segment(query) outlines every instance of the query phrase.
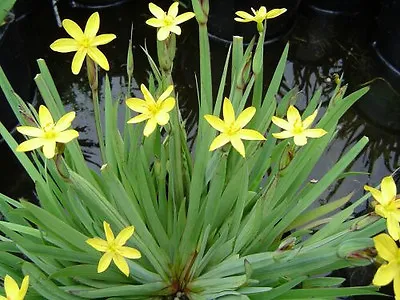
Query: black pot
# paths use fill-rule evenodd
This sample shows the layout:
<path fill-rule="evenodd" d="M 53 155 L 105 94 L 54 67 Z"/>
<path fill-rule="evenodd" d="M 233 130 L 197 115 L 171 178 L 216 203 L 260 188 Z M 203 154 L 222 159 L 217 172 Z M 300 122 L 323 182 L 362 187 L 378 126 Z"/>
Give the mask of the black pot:
<path fill-rule="evenodd" d="M 72 7 L 85 8 L 96 9 L 100 9 L 115 6 L 116 6 L 132 0 L 70 0 L 70 4 Z"/>
<path fill-rule="evenodd" d="M 246 1 L 238 0 L 234 1 L 226 0 L 212 0 L 210 3 L 210 9 L 208 25 L 210 36 L 226 42 L 231 42 L 234 35 L 242 36 L 245 42 L 250 41 L 253 36 L 257 33 L 257 27 L 255 22 L 245 23 L 241 23 L 234 21 L 236 11 L 242 10 L 251 13 L 252 15 L 251 8 L 257 10 L 262 6 L 266 6 L 267 10 L 270 10 L 276 8 L 286 8 L 287 12 L 274 19 L 268 19 L 267 24 L 266 41 L 274 41 L 286 34 L 292 29 L 295 22 L 297 10 L 301 0 L 250 0 Z"/>
<path fill-rule="evenodd" d="M 381 12 L 378 17 L 378 30 L 376 40 L 374 47 L 379 57 L 389 68 L 400 76 L 400 24 L 399 20 L 400 8 L 400 1 L 396 0 L 384 0 L 383 3 Z"/>

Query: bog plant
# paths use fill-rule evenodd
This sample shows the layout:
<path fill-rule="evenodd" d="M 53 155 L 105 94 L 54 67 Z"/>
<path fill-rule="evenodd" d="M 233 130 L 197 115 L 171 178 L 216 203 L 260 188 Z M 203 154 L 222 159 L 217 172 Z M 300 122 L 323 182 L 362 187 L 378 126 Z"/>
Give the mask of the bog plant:
<path fill-rule="evenodd" d="M 158 63 L 146 52 L 152 72 L 147 83 L 140 84 L 143 98 L 129 96 L 133 73 L 132 40 L 129 47 L 127 64 L 128 84 L 124 127 L 120 130 L 117 125 L 119 101 L 112 99 L 109 78 L 105 73 L 104 95 L 105 105 L 104 120 L 100 120 L 98 97 L 99 67 L 108 70 L 107 59 L 99 54 L 97 46 L 112 41 L 113 35 L 97 35 L 99 16 L 96 12 L 89 19 L 84 32 L 73 21 L 63 21 L 64 27 L 73 38 L 54 42 L 51 47 L 58 52 L 76 51 L 72 65 L 73 73 L 79 72 L 85 57 L 89 84 L 92 90 L 96 126 L 103 164 L 100 170 L 90 169 L 85 161 L 74 129 L 69 129 L 75 116 L 73 112 L 67 113 L 45 62 L 38 59 L 40 73 L 34 78 L 44 102 L 38 112 L 15 93 L 0 68 L 0 84 L 21 126 L 19 132 L 33 138 L 19 145 L 1 123 L 0 132 L 35 184 L 38 206 L 23 199 L 15 200 L 0 193 L 0 209 L 3 219 L 0 223 L 0 277 L 5 278 L 3 295 L 8 299 L 308 299 L 334 299 L 340 296 L 378 294 L 376 286 L 342 287 L 343 278 L 329 276 L 331 271 L 347 267 L 369 265 L 373 260 L 374 241 L 381 260 L 389 262 L 380 267 L 373 282 L 378 286 L 394 281 L 397 295 L 399 287 L 398 249 L 391 237 L 386 234 L 371 238 L 385 229 L 385 221 L 398 224 L 396 192 L 388 178 L 382 184 L 382 190 L 366 187 L 378 202 L 375 213 L 357 216 L 352 213 L 369 198 L 369 193 L 357 200 L 350 195 L 318 207 L 313 205 L 335 181 L 349 175 L 347 169 L 369 141 L 364 136 L 319 180 L 308 181 L 310 173 L 335 134 L 338 120 L 369 88 L 364 88 L 344 97 L 346 88 L 338 82 L 327 111 L 319 111 L 321 91 L 317 91 L 302 114 L 294 107 L 297 94 L 295 88 L 277 102 L 277 96 L 289 49 L 286 45 L 267 90 L 263 90 L 263 66 L 265 23 L 270 16 L 262 7 L 255 14 L 259 33 L 245 49 L 241 37 L 235 37 L 228 52 L 219 88 L 213 87 L 207 29 L 208 0 L 192 0 L 199 28 L 200 70 L 198 91 L 199 115 L 196 145 L 190 152 L 171 71 L 176 50 L 176 34 L 182 33 L 179 25 L 193 17 L 192 13 L 178 14 L 178 4 L 174 3 L 166 12 L 150 2 L 149 8 L 154 17 L 147 24 L 158 28 Z M 398 233 L 398 226 L 389 226 L 389 234 Z M 281 9 L 274 12 L 275 17 L 286 10 Z M 248 16 L 241 11 L 240 16 L 246 21 Z"/>

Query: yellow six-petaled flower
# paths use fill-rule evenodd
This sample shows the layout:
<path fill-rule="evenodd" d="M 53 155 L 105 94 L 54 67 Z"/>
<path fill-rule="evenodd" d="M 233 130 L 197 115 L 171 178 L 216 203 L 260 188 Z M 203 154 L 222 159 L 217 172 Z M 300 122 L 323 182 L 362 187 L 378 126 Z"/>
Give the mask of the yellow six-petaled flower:
<path fill-rule="evenodd" d="M 279 118 L 275 116 L 272 117 L 272 122 L 276 125 L 284 129 L 284 131 L 277 133 L 273 133 L 273 136 L 278 139 L 282 139 L 294 137 L 294 143 L 299 146 L 304 146 L 307 142 L 307 138 L 317 138 L 321 137 L 327 133 L 324 129 L 309 129 L 309 128 L 315 119 L 317 115 L 317 110 L 303 121 L 302 120 L 298 110 L 291 104 L 287 112 L 287 121 L 283 119 Z"/>
<path fill-rule="evenodd" d="M 137 98 L 130 98 L 126 100 L 127 106 L 134 111 L 141 113 L 127 121 L 130 123 L 138 123 L 147 120 L 143 133 L 146 137 L 150 135 L 155 129 L 157 125 L 163 126 L 167 124 L 170 118 L 169 113 L 175 106 L 175 98 L 170 96 L 173 90 L 173 85 L 169 86 L 155 102 L 153 97 L 144 84 L 141 84 L 141 90 L 144 96 L 144 100 Z"/>
<path fill-rule="evenodd" d="M 387 176 L 382 179 L 381 184 L 381 191 L 367 185 L 364 186 L 364 189 L 372 194 L 373 198 L 379 203 L 375 205 L 375 212 L 382 217 L 387 219 L 387 226 L 388 232 L 394 240 L 400 240 L 400 227 L 399 223 L 400 219 L 400 199 L 396 199 L 397 191 L 396 184 L 391 176 Z"/>
<path fill-rule="evenodd" d="M 4 288 L 6 296 L 7 297 L 1 296 L 0 295 L 0 300 L 24 300 L 26 294 L 28 289 L 29 281 L 29 277 L 30 276 L 26 275 L 23 280 L 20 289 L 17 283 L 11 276 L 7 275 L 6 275 L 4 279 Z"/>
<path fill-rule="evenodd" d="M 178 25 L 194 17 L 196 15 L 192 12 L 187 12 L 182 14 L 178 16 L 178 10 L 179 2 L 177 1 L 170 5 L 167 13 L 163 11 L 160 7 L 153 3 L 149 3 L 149 10 L 155 17 L 149 19 L 145 23 L 153 27 L 159 28 L 157 34 L 157 38 L 160 42 L 168 38 L 171 32 L 180 35 L 181 33 L 181 29 Z"/>
<path fill-rule="evenodd" d="M 39 122 L 40 128 L 28 126 L 21 126 L 17 127 L 17 131 L 25 135 L 33 137 L 33 138 L 22 143 L 16 148 L 16 152 L 24 152 L 33 150 L 38 148 L 43 147 L 44 156 L 49 159 L 53 158 L 55 156 L 57 143 L 65 144 L 78 137 L 79 135 L 77 131 L 72 129 L 66 130 L 70 127 L 72 122 L 75 117 L 75 112 L 70 112 L 61 117 L 55 124 L 48 109 L 43 104 L 39 108 Z"/>
<path fill-rule="evenodd" d="M 113 233 L 108 223 L 104 221 L 103 223 L 106 239 L 106 241 L 98 237 L 92 238 L 85 241 L 92 247 L 101 252 L 105 252 L 99 261 L 97 269 L 98 273 L 104 272 L 109 266 L 112 260 L 115 263 L 119 270 L 129 277 L 129 268 L 128 264 L 124 258 L 137 259 L 141 258 L 141 253 L 137 249 L 125 246 L 124 245 L 133 234 L 134 232 L 134 226 L 129 226 L 123 229 L 115 238 Z"/>
<path fill-rule="evenodd" d="M 253 21 L 257 23 L 257 28 L 259 32 L 263 32 L 263 24 L 264 20 L 269 19 L 275 18 L 286 12 L 288 10 L 285 8 L 273 9 L 269 11 L 268 12 L 265 6 L 261 6 L 259 10 L 254 10 L 252 7 L 251 9 L 254 15 L 252 15 L 244 11 L 237 11 L 236 14 L 239 17 L 235 17 L 235 21 L 244 23 Z"/>
<path fill-rule="evenodd" d="M 256 112 L 256 108 L 252 107 L 247 108 L 239 114 L 238 118 L 236 120 L 234 109 L 229 99 L 225 97 L 223 104 L 223 116 L 224 120 L 222 120 L 218 117 L 213 115 L 206 115 L 204 116 L 207 121 L 212 127 L 221 132 L 213 141 L 209 147 L 209 151 L 212 151 L 225 145 L 230 142 L 235 149 L 245 158 L 245 149 L 242 140 L 265 140 L 264 136 L 255 130 L 247 129 L 243 129 L 251 120 Z"/>
<path fill-rule="evenodd" d="M 103 34 L 96 36 L 98 32 L 100 24 L 100 18 L 98 12 L 94 12 L 89 18 L 86 24 L 84 31 L 73 21 L 68 19 L 63 20 L 62 24 L 67 33 L 73 38 L 62 38 L 57 40 L 50 45 L 50 48 L 54 51 L 63 53 L 72 52 L 76 52 L 73 59 L 71 68 L 73 74 L 77 75 L 80 71 L 84 60 L 87 55 L 102 68 L 107 71 L 109 70 L 109 64 L 107 59 L 105 56 L 97 47 L 108 43 L 115 39 L 117 35 L 111 34 Z"/>

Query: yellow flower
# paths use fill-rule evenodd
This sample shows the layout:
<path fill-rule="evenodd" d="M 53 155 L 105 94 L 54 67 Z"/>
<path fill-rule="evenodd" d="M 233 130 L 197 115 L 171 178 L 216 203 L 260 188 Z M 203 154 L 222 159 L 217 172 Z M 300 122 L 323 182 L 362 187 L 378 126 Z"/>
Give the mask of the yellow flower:
<path fill-rule="evenodd" d="M 54 123 L 53 119 L 48 109 L 43 104 L 39 108 L 39 120 L 40 128 L 28 126 L 20 126 L 16 129 L 22 134 L 33 137 L 35 137 L 22 143 L 16 148 L 16 152 L 27 152 L 39 148 L 43 146 L 43 152 L 46 158 L 50 159 L 53 158 L 56 153 L 56 144 L 60 143 L 64 144 L 69 142 L 80 135 L 74 129 L 66 130 L 70 126 L 75 116 L 75 112 L 69 112 L 60 118 L 57 123 Z"/>
<path fill-rule="evenodd" d="M 255 11 L 252 7 L 251 9 L 254 15 L 254 16 L 244 11 L 238 11 L 237 10 L 236 15 L 240 17 L 235 17 L 235 21 L 244 23 L 251 22 L 253 21 L 257 23 L 257 27 L 259 32 L 263 31 L 263 24 L 264 20 L 269 19 L 275 18 L 286 12 L 287 8 L 273 9 L 269 11 L 268 12 L 265 6 L 261 6 L 259 10 Z"/>
<path fill-rule="evenodd" d="M 298 110 L 291 104 L 287 112 L 287 121 L 283 119 L 279 118 L 275 116 L 272 117 L 272 122 L 276 125 L 284 129 L 285 130 L 279 133 L 274 133 L 273 136 L 278 139 L 283 139 L 287 138 L 294 137 L 294 143 L 299 146 L 304 146 L 307 142 L 307 138 L 317 138 L 321 137 L 327 133 L 324 129 L 308 129 L 311 125 L 315 119 L 317 115 L 317 110 L 303 121 L 302 121 Z"/>
<path fill-rule="evenodd" d="M 144 100 L 137 98 L 130 98 L 126 100 L 127 106 L 134 111 L 141 113 L 128 121 L 128 123 L 138 123 L 147 120 L 143 133 L 146 137 L 150 135 L 155 129 L 157 125 L 163 126 L 167 124 L 170 118 L 168 113 L 175 107 L 175 101 L 174 97 L 169 97 L 173 90 L 173 86 L 171 85 L 166 89 L 164 93 L 160 96 L 156 102 L 144 84 L 141 84 L 141 90 L 144 96 Z"/>
<path fill-rule="evenodd" d="M 213 115 L 205 115 L 204 117 L 212 127 L 221 132 L 213 141 L 209 147 L 209 151 L 212 151 L 230 142 L 235 149 L 245 158 L 245 149 L 242 140 L 265 140 L 264 136 L 255 130 L 247 129 L 242 128 L 247 125 L 253 117 L 256 111 L 254 107 L 247 108 L 239 114 L 238 118 L 236 120 L 234 110 L 230 100 L 225 97 L 223 105 L 223 116 L 224 120 L 222 120 L 218 117 Z"/>
<path fill-rule="evenodd" d="M 379 256 L 388 262 L 379 267 L 373 279 L 373 284 L 377 286 L 383 286 L 388 284 L 393 280 L 394 292 L 396 297 L 394 298 L 399 299 L 400 295 L 400 250 L 396 244 L 390 236 L 384 233 L 373 238 L 374 244 Z"/>
<path fill-rule="evenodd" d="M 29 277 L 27 274 L 24 278 L 21 285 L 21 289 L 19 289 L 18 285 L 14 279 L 8 275 L 6 275 L 4 281 L 4 288 L 6 295 L 6 297 L 2 296 L 0 296 L 0 300 L 22 300 L 24 299 L 28 289 L 29 281 Z"/>
<path fill-rule="evenodd" d="M 388 232 L 394 240 L 399 240 L 400 236 L 400 227 L 399 223 L 400 219 L 400 199 L 396 199 L 397 190 L 395 182 L 391 176 L 387 176 L 382 179 L 381 184 L 381 191 L 369 186 L 365 185 L 364 189 L 372 194 L 373 198 L 380 204 L 375 205 L 375 212 L 382 217 L 387 219 L 387 224 Z"/>
<path fill-rule="evenodd" d="M 54 51 L 64 53 L 76 51 L 72 63 L 72 73 L 76 75 L 80 72 L 84 60 L 87 55 L 102 68 L 107 71 L 109 70 L 109 64 L 107 59 L 105 56 L 97 47 L 108 43 L 115 39 L 117 35 L 111 34 L 103 34 L 96 36 L 99 29 L 100 23 L 99 13 L 96 12 L 91 15 L 86 24 L 84 32 L 81 29 L 74 21 L 67 19 L 63 20 L 62 24 L 67 33 L 73 38 L 62 38 L 57 40 L 50 45 L 50 48 Z"/>
<path fill-rule="evenodd" d="M 128 239 L 133 235 L 134 231 L 134 226 L 129 226 L 125 228 L 114 239 L 114 235 L 108 223 L 104 221 L 103 223 L 106 239 L 106 241 L 98 237 L 92 238 L 85 241 L 92 247 L 101 252 L 106 252 L 99 261 L 97 270 L 99 274 L 100 273 L 106 270 L 109 266 L 112 259 L 118 268 L 122 272 L 127 276 L 129 276 L 129 267 L 125 259 L 126 258 L 134 259 L 138 259 L 141 257 L 141 253 L 137 249 L 129 247 L 124 246 Z"/>
<path fill-rule="evenodd" d="M 164 12 L 160 7 L 153 3 L 149 3 L 149 10 L 155 17 L 149 19 L 145 23 L 153 27 L 159 28 L 157 34 L 157 40 L 162 41 L 168 38 L 171 32 L 176 33 L 174 34 L 181 35 L 181 29 L 178 25 L 194 17 L 196 15 L 192 12 L 187 12 L 182 14 L 178 16 L 178 11 L 179 1 L 175 1 L 169 8 L 168 13 Z"/>

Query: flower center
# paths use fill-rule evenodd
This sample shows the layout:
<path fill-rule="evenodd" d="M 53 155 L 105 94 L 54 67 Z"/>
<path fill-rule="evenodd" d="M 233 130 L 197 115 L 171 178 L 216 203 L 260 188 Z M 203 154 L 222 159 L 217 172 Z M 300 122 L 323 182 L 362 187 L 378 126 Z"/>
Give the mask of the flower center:
<path fill-rule="evenodd" d="M 240 129 L 240 127 L 235 123 L 237 122 L 234 122 L 230 124 L 226 132 L 226 134 L 227 134 L 231 136 L 236 134 Z"/>
<path fill-rule="evenodd" d="M 302 121 L 300 120 L 296 120 L 293 126 L 293 131 L 292 129 L 293 134 L 301 134 L 304 130 L 302 123 Z"/>
<path fill-rule="evenodd" d="M 116 244 L 114 243 L 116 242 L 112 242 L 108 244 L 108 248 L 109 252 L 111 252 L 116 253 L 118 250 L 118 248 Z"/>
<path fill-rule="evenodd" d="M 164 22 L 165 26 L 170 26 L 174 25 L 175 21 L 173 17 L 172 16 L 168 16 L 168 15 L 164 18 Z"/>
<path fill-rule="evenodd" d="M 80 43 L 82 47 L 87 48 L 91 47 L 90 46 L 90 44 L 91 40 L 89 38 L 85 37 L 84 37 L 81 42 L 82 43 Z"/>

